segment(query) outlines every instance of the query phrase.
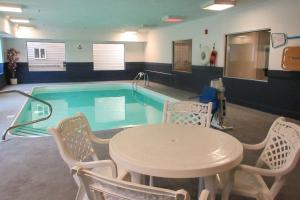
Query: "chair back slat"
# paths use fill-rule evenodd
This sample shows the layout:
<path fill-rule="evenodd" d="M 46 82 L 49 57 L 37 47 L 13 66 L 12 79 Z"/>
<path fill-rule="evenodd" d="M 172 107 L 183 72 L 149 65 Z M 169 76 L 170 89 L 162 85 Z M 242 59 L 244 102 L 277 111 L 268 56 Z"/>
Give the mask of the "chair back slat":
<path fill-rule="evenodd" d="M 271 169 L 276 170 L 288 169 L 293 163 L 293 162 L 297 162 L 300 151 L 300 129 L 298 125 L 288 122 L 282 117 L 280 117 L 273 123 L 269 131 L 268 135 L 268 139 L 265 148 L 262 153 L 257 163 L 263 163 Z"/>
<path fill-rule="evenodd" d="M 179 124 L 186 125 L 192 125 L 197 126 L 210 127 L 211 118 L 211 114 L 212 104 L 210 103 L 202 103 L 190 101 L 186 101 L 172 102 L 166 101 L 164 110 L 163 123 Z"/>
<path fill-rule="evenodd" d="M 176 191 L 159 188 L 142 185 L 136 184 L 129 182 L 122 181 L 117 179 L 113 179 L 101 176 L 92 172 L 88 170 L 78 169 L 77 174 L 85 187 L 85 189 L 90 200 L 188 200 L 189 196 L 187 192 L 183 190 Z"/>
<path fill-rule="evenodd" d="M 87 120 L 83 114 L 77 114 L 77 115 L 63 120 L 59 123 L 53 134 L 59 146 L 60 146 L 61 154 L 67 154 L 68 157 L 76 161 L 94 160 L 90 157 L 95 153 L 93 146 L 89 137 L 89 134 L 91 134 L 91 130 L 89 124 Z"/>

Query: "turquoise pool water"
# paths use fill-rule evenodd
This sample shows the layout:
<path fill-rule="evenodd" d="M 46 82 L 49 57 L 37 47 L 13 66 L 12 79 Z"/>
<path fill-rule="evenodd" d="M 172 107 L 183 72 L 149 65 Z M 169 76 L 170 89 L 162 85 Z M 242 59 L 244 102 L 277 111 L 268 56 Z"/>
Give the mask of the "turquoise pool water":
<path fill-rule="evenodd" d="M 12 134 L 26 136 L 38 136 L 47 135 L 47 128 L 55 125 L 61 120 L 76 113 L 81 112 L 85 114 L 93 131 L 105 130 L 139 125 L 160 123 L 162 119 L 163 104 L 165 100 L 175 101 L 173 98 L 139 87 L 137 91 L 132 90 L 131 84 L 122 83 L 114 84 L 105 84 L 78 84 L 74 85 L 37 87 L 32 90 L 32 95 L 48 102 L 53 106 L 53 112 L 51 118 L 45 121 L 19 128 L 12 131 Z M 16 120 L 15 124 L 29 121 L 41 118 L 47 116 L 49 112 L 48 107 L 34 100 L 28 100 Z"/>

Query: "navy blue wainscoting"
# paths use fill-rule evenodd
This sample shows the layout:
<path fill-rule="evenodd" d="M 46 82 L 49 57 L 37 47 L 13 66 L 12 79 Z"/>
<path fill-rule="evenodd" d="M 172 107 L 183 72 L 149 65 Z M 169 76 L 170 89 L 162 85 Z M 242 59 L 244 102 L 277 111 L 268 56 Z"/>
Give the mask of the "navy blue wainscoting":
<path fill-rule="evenodd" d="M 6 80 L 6 76 L 4 67 L 4 63 L 0 63 L 0 89 L 4 87 L 7 83 Z"/>
<path fill-rule="evenodd" d="M 284 116 L 300 119 L 300 72 L 290 72 L 270 70 L 268 72 L 268 81 L 266 82 L 261 81 L 245 80 L 233 78 L 223 78 L 226 89 L 226 96 L 228 101 L 237 104 Z M 193 66 L 191 73 L 172 72 L 172 64 L 150 63 L 145 63 L 145 69 L 149 74 L 150 80 L 156 82 L 177 88 L 199 93 L 204 86 L 210 84 L 210 80 L 216 78 L 223 77 L 223 68 L 221 67 Z"/>
<path fill-rule="evenodd" d="M 174 74 L 174 83 L 175 87 L 197 93 L 201 93 L 202 90 L 205 85 L 209 85 L 212 79 L 216 79 L 222 77 L 223 72 L 222 68 L 218 67 L 200 66 L 192 66 L 192 71 L 191 73 L 173 72 Z"/>
<path fill-rule="evenodd" d="M 266 82 L 236 79 L 232 78 L 224 78 L 224 83 L 226 87 L 226 94 L 228 101 L 238 104 L 269 112 L 280 115 L 300 119 L 300 72 L 290 72 L 270 70 L 268 73 L 268 81 Z"/>
<path fill-rule="evenodd" d="M 150 80 L 156 82 L 181 89 L 186 90 L 193 92 L 200 93 L 203 87 L 210 84 L 210 80 L 222 77 L 223 71 L 221 67 L 196 66 L 192 66 L 192 73 L 176 72 L 172 72 L 172 64 L 158 63 L 145 63 L 145 71 L 149 73 Z"/>
<path fill-rule="evenodd" d="M 144 70 L 149 74 L 149 77 L 150 81 L 151 81 L 159 83 L 170 86 L 174 86 L 174 75 L 172 72 L 172 64 L 160 63 L 147 63 L 146 61 Z"/>
<path fill-rule="evenodd" d="M 133 79 L 136 74 L 140 71 L 143 71 L 144 67 L 144 62 L 126 62 L 125 70 L 104 71 L 93 71 L 93 62 L 67 62 L 66 65 L 66 71 L 48 71 L 42 72 L 38 71 L 32 72 L 34 71 L 29 71 L 28 67 L 28 63 L 18 63 L 17 77 L 19 83 L 46 83 L 69 82 L 74 82 L 95 81 L 100 81 L 123 80 L 129 80 Z"/>

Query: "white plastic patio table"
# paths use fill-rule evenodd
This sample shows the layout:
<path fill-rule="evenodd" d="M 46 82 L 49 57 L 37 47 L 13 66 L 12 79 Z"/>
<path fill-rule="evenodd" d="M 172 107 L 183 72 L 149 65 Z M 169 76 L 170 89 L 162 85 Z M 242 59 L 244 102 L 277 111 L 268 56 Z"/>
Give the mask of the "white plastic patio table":
<path fill-rule="evenodd" d="M 232 171 L 241 161 L 243 156 L 243 149 L 242 145 L 238 140 L 226 133 L 210 128 L 204 128 L 197 126 L 191 126 L 168 124 L 161 124 L 157 125 L 148 125 L 131 128 L 125 130 L 116 135 L 111 139 L 109 147 L 110 155 L 115 162 L 131 172 L 133 182 L 141 182 L 141 174 L 158 177 L 171 178 L 187 178 L 204 177 L 205 184 L 205 188 L 211 191 L 211 199 L 215 199 L 215 175 L 219 173 L 226 173 L 229 178 L 225 188 L 222 193 L 222 199 L 228 199 L 232 185 L 233 178 Z"/>

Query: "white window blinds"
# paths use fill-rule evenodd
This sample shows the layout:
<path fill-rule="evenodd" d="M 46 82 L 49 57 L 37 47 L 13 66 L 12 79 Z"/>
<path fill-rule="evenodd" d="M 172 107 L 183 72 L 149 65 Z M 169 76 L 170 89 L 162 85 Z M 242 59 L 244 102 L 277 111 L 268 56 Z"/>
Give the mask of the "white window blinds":
<path fill-rule="evenodd" d="M 29 71 L 64 71 L 65 69 L 64 65 L 65 59 L 65 44 L 63 43 L 57 43 L 35 42 L 27 42 L 28 60 L 29 67 Z"/>
<path fill-rule="evenodd" d="M 125 69 L 124 56 L 125 51 L 124 48 L 124 44 L 93 44 L 93 56 L 94 70 L 123 70 Z"/>

